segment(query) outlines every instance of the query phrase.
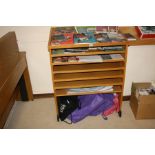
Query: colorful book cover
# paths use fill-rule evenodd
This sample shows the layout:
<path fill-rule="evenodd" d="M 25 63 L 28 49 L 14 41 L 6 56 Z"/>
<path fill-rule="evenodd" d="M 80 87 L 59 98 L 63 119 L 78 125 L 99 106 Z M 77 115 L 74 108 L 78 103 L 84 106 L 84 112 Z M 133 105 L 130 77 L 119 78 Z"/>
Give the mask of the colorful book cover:
<path fill-rule="evenodd" d="M 96 32 L 99 33 L 108 33 L 108 26 L 96 26 Z"/>
<path fill-rule="evenodd" d="M 53 34 L 57 34 L 70 33 L 77 33 L 75 27 L 73 26 L 65 26 L 63 27 L 54 27 L 52 32 Z"/>
<path fill-rule="evenodd" d="M 118 26 L 108 26 L 108 29 L 109 33 L 118 33 Z"/>
<path fill-rule="evenodd" d="M 96 26 L 77 26 L 76 29 L 78 33 L 86 33 L 91 32 L 95 33 L 96 31 Z"/>
<path fill-rule="evenodd" d="M 67 44 L 73 44 L 73 33 L 66 33 L 64 34 L 53 34 L 51 37 L 51 45 Z"/>
<path fill-rule="evenodd" d="M 118 31 L 118 26 L 96 26 L 96 33 L 117 33 Z"/>
<path fill-rule="evenodd" d="M 113 42 L 119 42 L 126 41 L 126 38 L 120 33 L 108 33 L 108 35 L 109 39 Z"/>
<path fill-rule="evenodd" d="M 132 35 L 129 33 L 123 33 L 123 36 L 128 40 L 136 40 L 136 38 Z"/>
<path fill-rule="evenodd" d="M 110 42 L 110 40 L 107 34 L 108 33 L 96 33 L 98 34 L 94 34 L 95 38 L 97 42 Z"/>
<path fill-rule="evenodd" d="M 91 32 L 87 33 L 82 33 L 74 34 L 74 43 L 92 43 L 96 42 L 96 40 L 93 33 Z"/>
<path fill-rule="evenodd" d="M 139 39 L 153 38 L 155 38 L 155 26 L 137 26 L 135 27 L 139 37 L 141 38 Z"/>
<path fill-rule="evenodd" d="M 66 50 L 62 49 L 55 49 L 55 51 L 54 49 L 52 53 L 55 54 L 64 54 L 64 51 Z"/>

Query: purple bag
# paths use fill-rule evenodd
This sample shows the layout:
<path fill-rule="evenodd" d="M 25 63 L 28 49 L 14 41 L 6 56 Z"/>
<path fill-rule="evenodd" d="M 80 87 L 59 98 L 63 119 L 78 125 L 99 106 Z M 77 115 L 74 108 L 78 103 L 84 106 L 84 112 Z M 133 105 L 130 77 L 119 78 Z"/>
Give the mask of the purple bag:
<path fill-rule="evenodd" d="M 99 114 L 105 110 L 109 107 L 112 106 L 113 102 L 113 94 L 97 94 L 93 95 L 89 95 L 79 96 L 78 98 L 79 102 L 81 105 L 81 109 L 76 109 L 68 118 L 74 123 L 75 123 L 83 119 L 87 116 L 90 115 L 90 116 L 94 116 Z"/>
<path fill-rule="evenodd" d="M 103 101 L 100 107 L 99 107 L 88 115 L 92 116 L 96 116 L 100 114 L 104 111 L 110 108 L 114 105 L 113 98 L 114 100 L 114 95 L 112 94 L 101 94 Z"/>

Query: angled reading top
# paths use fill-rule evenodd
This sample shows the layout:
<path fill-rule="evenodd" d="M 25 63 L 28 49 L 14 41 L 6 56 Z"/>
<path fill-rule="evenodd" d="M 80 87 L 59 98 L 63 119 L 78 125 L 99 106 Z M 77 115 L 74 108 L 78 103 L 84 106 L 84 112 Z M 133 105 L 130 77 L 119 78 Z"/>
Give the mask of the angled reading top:
<path fill-rule="evenodd" d="M 124 33 L 129 33 L 133 35 L 136 39 L 136 40 L 131 41 L 111 42 L 105 42 L 101 43 L 97 42 L 93 43 L 84 43 L 80 44 L 82 43 L 77 44 L 79 43 L 73 44 L 75 43 L 65 44 L 51 45 L 51 37 L 52 33 L 55 29 L 55 27 L 51 27 L 50 35 L 49 37 L 49 41 L 48 45 L 49 51 L 52 49 L 70 48 L 87 47 L 93 47 L 102 46 L 123 45 L 133 46 L 146 45 L 155 45 L 155 39 L 139 39 L 139 37 L 138 37 L 134 26 L 127 27 L 127 26 L 125 27 L 119 27 L 119 32 L 123 34 Z"/>

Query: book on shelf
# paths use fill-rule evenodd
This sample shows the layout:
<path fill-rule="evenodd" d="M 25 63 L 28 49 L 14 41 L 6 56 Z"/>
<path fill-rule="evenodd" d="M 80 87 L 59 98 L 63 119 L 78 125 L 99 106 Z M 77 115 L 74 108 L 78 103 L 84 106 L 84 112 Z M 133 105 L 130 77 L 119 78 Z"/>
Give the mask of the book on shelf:
<path fill-rule="evenodd" d="M 94 51 L 98 50 L 98 47 L 90 47 L 89 46 L 88 51 Z"/>
<path fill-rule="evenodd" d="M 86 33 L 91 32 L 95 33 L 96 31 L 96 26 L 77 26 L 75 27 L 77 32 L 80 33 Z"/>
<path fill-rule="evenodd" d="M 97 49 L 101 51 L 107 51 L 105 52 L 110 51 L 123 51 L 124 49 L 124 47 L 122 46 L 105 46 L 103 47 L 98 47 Z"/>
<path fill-rule="evenodd" d="M 108 26 L 96 26 L 96 33 L 108 33 Z"/>
<path fill-rule="evenodd" d="M 90 55 L 86 56 L 77 56 L 79 60 L 79 62 L 102 62 L 103 61 L 101 56 L 99 55 Z"/>
<path fill-rule="evenodd" d="M 130 41 L 135 40 L 137 39 L 131 34 L 129 33 L 124 33 L 122 34 L 126 39 L 126 40 Z"/>
<path fill-rule="evenodd" d="M 77 53 L 84 52 L 88 51 L 88 48 L 72 48 L 70 49 L 64 49 L 64 53 Z"/>
<path fill-rule="evenodd" d="M 105 54 L 101 55 L 101 56 L 103 60 L 107 60 L 112 59 L 110 55 L 108 54 Z"/>
<path fill-rule="evenodd" d="M 118 33 L 108 33 L 108 35 L 109 39 L 113 42 L 119 42 L 126 41 L 126 38 L 122 35 L 124 34 Z"/>
<path fill-rule="evenodd" d="M 65 33 L 63 34 L 55 34 L 51 35 L 51 45 L 67 44 L 73 44 L 73 33 Z"/>
<path fill-rule="evenodd" d="M 93 33 L 91 32 L 87 33 L 82 33 L 74 34 L 74 43 L 92 43 L 96 42 L 96 40 Z"/>
<path fill-rule="evenodd" d="M 96 26 L 96 33 L 118 33 L 118 26 Z"/>
<path fill-rule="evenodd" d="M 124 59 L 121 54 L 105 54 L 101 55 L 101 56 L 103 60 L 116 59 Z"/>
<path fill-rule="evenodd" d="M 108 29 L 109 33 L 118 33 L 118 26 L 108 26 Z"/>
<path fill-rule="evenodd" d="M 155 26 L 137 26 L 135 27 L 139 37 L 141 38 L 139 39 L 153 38 L 155 38 Z"/>
<path fill-rule="evenodd" d="M 75 26 L 66 26 L 62 27 L 54 27 L 52 32 L 53 34 L 57 34 L 70 33 L 77 33 Z"/>
<path fill-rule="evenodd" d="M 120 54 L 110 54 L 111 58 L 114 59 L 124 59 L 122 55 Z"/>
<path fill-rule="evenodd" d="M 63 49 L 56 49 L 51 52 L 54 54 L 64 54 L 65 50 Z"/>
<path fill-rule="evenodd" d="M 78 60 L 79 60 L 77 56 L 71 56 L 67 57 L 63 56 L 64 57 L 57 57 L 53 59 L 53 62 L 56 63 L 71 62 L 78 62 Z"/>
<path fill-rule="evenodd" d="M 94 34 L 94 35 L 97 42 L 110 42 L 111 41 L 108 36 L 107 33 L 98 33 Z"/>
<path fill-rule="evenodd" d="M 98 92 L 96 91 L 101 92 L 112 92 L 113 90 L 113 86 L 97 86 L 95 87 L 78 88 L 72 88 L 67 90 L 67 93 L 76 93 L 91 92 Z"/>

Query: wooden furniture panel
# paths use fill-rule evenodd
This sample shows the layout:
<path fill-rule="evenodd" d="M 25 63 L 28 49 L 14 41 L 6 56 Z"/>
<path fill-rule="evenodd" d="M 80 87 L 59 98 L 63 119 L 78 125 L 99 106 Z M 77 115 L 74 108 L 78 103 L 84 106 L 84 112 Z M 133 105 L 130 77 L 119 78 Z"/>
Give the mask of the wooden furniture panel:
<path fill-rule="evenodd" d="M 55 82 L 55 89 L 59 89 L 70 88 L 77 88 L 81 87 L 79 88 L 85 87 L 100 86 L 108 86 L 115 85 L 119 85 L 123 84 L 123 82 L 122 78 L 116 78 L 112 79 L 108 78 L 109 79 L 105 79 L 89 80 L 74 81 L 60 82 Z"/>
<path fill-rule="evenodd" d="M 51 57 L 55 57 L 66 56 L 80 56 L 91 55 L 95 55 L 110 54 L 121 54 L 126 52 L 124 51 L 107 51 L 109 52 L 103 51 L 86 51 L 88 52 L 83 52 L 77 53 L 79 52 L 73 53 L 65 54 L 67 53 L 61 54 L 52 54 L 51 52 Z"/>
<path fill-rule="evenodd" d="M 54 82 L 68 81 L 81 80 L 97 79 L 113 78 L 122 77 L 123 77 L 123 70 L 115 70 L 117 71 L 113 70 L 115 71 L 108 71 L 92 72 L 74 73 L 70 73 L 62 74 L 64 73 L 58 74 L 54 74 Z"/>
<path fill-rule="evenodd" d="M 66 96 L 79 95 L 83 95 L 94 94 L 98 94 L 113 93 L 122 93 L 122 86 L 120 85 L 114 85 L 113 91 L 103 92 L 99 91 L 93 92 L 89 92 L 75 93 L 68 93 L 68 89 L 56 89 L 55 92 L 56 96 Z"/>
<path fill-rule="evenodd" d="M 15 101 L 15 99 L 18 93 L 19 87 L 22 99 L 27 100 L 33 100 L 32 89 L 28 72 L 28 68 L 26 60 L 26 54 L 27 53 L 23 52 L 20 53 L 18 47 L 15 32 L 10 32 L 3 36 L 0 40 L 0 127 L 1 129 L 4 125 L 8 115 Z"/>
<path fill-rule="evenodd" d="M 116 70 L 125 69 L 124 63 L 122 62 L 114 62 L 110 63 L 107 62 L 103 63 L 93 63 L 87 64 L 71 65 L 64 65 L 58 66 L 54 65 L 52 66 L 53 70 L 52 69 L 53 73 L 53 74 L 60 73 L 67 73 L 82 72 L 88 72 L 101 71 L 112 70 Z"/>

